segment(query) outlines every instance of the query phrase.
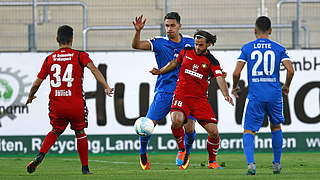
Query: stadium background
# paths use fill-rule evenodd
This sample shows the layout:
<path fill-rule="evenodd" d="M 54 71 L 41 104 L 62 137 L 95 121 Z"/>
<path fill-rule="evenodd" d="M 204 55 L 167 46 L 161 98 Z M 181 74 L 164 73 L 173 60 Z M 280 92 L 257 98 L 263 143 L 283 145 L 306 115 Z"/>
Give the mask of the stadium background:
<path fill-rule="evenodd" d="M 203 0 L 197 1 L 183 0 L 125 0 L 113 1 L 98 0 L 66 1 L 70 6 L 64 5 L 65 1 L 37 1 L 38 6 L 33 10 L 32 1 L 0 1 L 0 93 L 0 154 L 33 154 L 38 151 L 45 134 L 50 130 L 47 113 L 48 79 L 38 93 L 38 99 L 28 107 L 23 106 L 27 94 L 44 58 L 51 52 L 58 48 L 55 40 L 57 27 L 63 24 L 70 24 L 74 29 L 74 49 L 87 49 L 90 55 L 101 71 L 105 73 L 109 83 L 116 88 L 114 98 L 99 99 L 99 90 L 92 76 L 87 72 L 85 88 L 90 112 L 88 133 L 90 153 L 134 152 L 138 152 L 138 136 L 134 134 L 132 126 L 136 118 L 144 114 L 152 100 L 155 79 L 148 72 L 155 64 L 152 52 L 134 51 L 131 47 L 131 41 L 134 33 L 132 22 L 136 16 L 143 14 L 147 19 L 148 29 L 143 30 L 141 39 L 146 39 L 163 33 L 162 27 L 163 17 L 169 11 L 178 11 L 182 18 L 182 33 L 192 35 L 197 28 L 205 29 L 215 33 L 218 38 L 215 48 L 215 55 L 222 60 L 221 64 L 229 74 L 226 80 L 230 83 L 235 60 L 239 54 L 241 45 L 255 39 L 253 32 L 253 24 L 257 16 L 266 15 L 270 17 L 274 26 L 272 39 L 282 44 L 289 49 L 289 54 L 293 60 L 296 73 L 288 100 L 286 116 L 291 120 L 284 128 L 285 136 L 285 151 L 320 151 L 319 127 L 320 117 L 319 113 L 320 107 L 319 79 L 320 59 L 320 32 L 319 28 L 320 4 L 319 0 L 302 0 L 298 3 L 290 0 L 279 1 L 275 0 L 246 0 L 242 1 L 224 0 Z M 215 96 L 218 101 L 216 105 L 219 109 L 219 115 L 226 119 L 219 124 L 221 135 L 221 151 L 236 152 L 241 152 L 241 125 L 238 121 L 235 110 L 224 103 L 219 91 Z M 152 150 L 156 152 L 175 151 L 176 147 L 170 133 L 170 119 L 168 116 L 166 123 L 156 128 L 155 135 L 150 145 Z M 51 150 L 52 153 L 68 153 L 76 151 L 73 133 L 68 129 Z M 266 123 L 256 140 L 257 151 L 271 151 L 271 142 Z M 206 136 L 203 130 L 199 130 L 194 151 L 205 152 L 205 142 Z M 3 93 L 9 88 L 13 91 L 12 95 L 6 99 Z M 56 5 L 45 6 L 45 3 Z M 107 30 L 91 30 L 93 29 L 109 29 Z M 281 76 L 286 77 L 283 70 Z M 240 79 L 245 80 L 245 76 Z"/>

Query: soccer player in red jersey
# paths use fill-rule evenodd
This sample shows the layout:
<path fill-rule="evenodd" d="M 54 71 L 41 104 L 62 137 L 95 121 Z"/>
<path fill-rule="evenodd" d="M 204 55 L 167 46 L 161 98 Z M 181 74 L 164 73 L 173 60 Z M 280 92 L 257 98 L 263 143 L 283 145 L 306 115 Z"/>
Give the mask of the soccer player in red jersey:
<path fill-rule="evenodd" d="M 217 127 L 218 122 L 211 107 L 207 99 L 208 80 L 213 76 L 215 77 L 224 97 L 226 101 L 233 105 L 233 100 L 229 95 L 226 82 L 224 78 L 224 74 L 217 59 L 212 55 L 208 49 L 208 47 L 216 42 L 216 36 L 213 35 L 205 31 L 198 31 L 194 34 L 195 42 L 195 47 L 187 47 L 182 50 L 177 58 L 171 61 L 165 66 L 159 70 L 155 68 L 150 71 L 152 74 L 156 75 L 166 73 L 172 70 L 181 64 L 177 86 L 175 91 L 171 109 L 172 126 L 171 127 L 173 135 L 177 141 L 178 147 L 181 146 L 181 138 L 184 132 L 182 126 L 186 121 L 188 116 L 191 115 L 196 118 L 199 123 L 208 133 L 207 148 L 209 155 L 209 161 L 208 168 L 217 169 L 223 169 L 216 161 L 216 157 L 219 147 L 219 135 Z M 189 161 L 183 161 L 187 162 L 180 167 L 180 169 L 186 169 L 189 165 Z M 185 157 L 187 160 L 189 157 Z"/>
<path fill-rule="evenodd" d="M 85 67 L 89 68 L 96 79 L 105 88 L 105 92 L 110 98 L 114 88 L 110 88 L 103 76 L 93 63 L 86 52 L 71 49 L 73 40 L 73 30 L 70 26 L 64 25 L 58 28 L 57 35 L 57 41 L 59 44 L 59 49 L 46 58 L 39 73 L 30 90 L 26 104 L 32 103 L 30 102 L 37 97 L 35 95 L 44 79 L 49 75 L 51 91 L 49 95 L 49 111 L 50 123 L 52 126 L 52 130 L 47 135 L 36 158 L 27 165 L 27 170 L 29 173 L 33 173 L 41 162 L 51 147 L 56 141 L 58 137 L 62 134 L 69 123 L 71 124 L 71 129 L 74 130 L 77 140 L 77 148 L 82 166 L 82 174 L 91 174 L 88 167 L 88 140 L 84 130 L 87 126 L 87 116 L 88 112 L 85 101 L 84 92 L 82 86 L 84 71 Z"/>

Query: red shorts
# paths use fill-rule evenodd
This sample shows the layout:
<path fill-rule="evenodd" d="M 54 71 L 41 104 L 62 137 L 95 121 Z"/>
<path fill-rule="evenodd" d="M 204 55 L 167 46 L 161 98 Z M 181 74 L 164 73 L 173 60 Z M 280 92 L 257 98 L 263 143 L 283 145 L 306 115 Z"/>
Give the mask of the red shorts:
<path fill-rule="evenodd" d="M 173 101 L 171 108 L 171 112 L 175 111 L 179 111 L 183 112 L 186 118 L 190 115 L 194 117 L 199 123 L 202 127 L 209 123 L 213 123 L 217 124 L 217 122 L 218 122 L 212 109 L 211 106 L 206 98 L 199 98 L 187 97 L 179 96 L 175 95 Z"/>
<path fill-rule="evenodd" d="M 79 107 L 81 106 L 76 107 L 73 105 L 72 107 L 64 108 L 63 109 L 50 106 L 49 107 L 49 111 L 50 123 L 53 127 L 54 129 L 58 129 L 62 131 L 62 133 L 70 122 L 71 125 L 71 129 L 74 130 L 79 131 L 85 128 L 87 128 L 88 123 L 87 120 L 87 116 L 88 112 L 86 107 Z"/>

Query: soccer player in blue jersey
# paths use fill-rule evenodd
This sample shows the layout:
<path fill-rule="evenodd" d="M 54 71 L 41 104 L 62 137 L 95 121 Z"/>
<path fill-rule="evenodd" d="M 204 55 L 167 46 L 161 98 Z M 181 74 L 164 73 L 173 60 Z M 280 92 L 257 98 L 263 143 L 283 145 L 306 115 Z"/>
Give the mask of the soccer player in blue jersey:
<path fill-rule="evenodd" d="M 180 51 L 185 47 L 194 46 L 194 40 L 192 37 L 183 35 L 178 31 L 181 29 L 180 18 L 179 14 L 176 12 L 169 12 L 164 18 L 164 20 L 166 35 L 162 36 L 157 36 L 149 40 L 140 40 L 140 34 L 146 22 L 146 19 L 143 20 L 143 16 L 137 17 L 133 23 L 136 31 L 132 41 L 132 47 L 135 49 L 146 50 L 150 50 L 154 52 L 157 64 L 159 69 L 178 56 Z M 175 90 L 177 83 L 179 68 L 178 68 L 171 72 L 157 76 L 157 81 L 155 87 L 155 94 L 154 99 L 147 113 L 147 117 L 153 121 L 155 125 L 170 112 L 174 90 Z M 176 160 L 176 164 L 181 167 L 186 161 L 189 161 L 189 154 L 196 135 L 194 128 L 194 120 L 189 118 L 185 126 L 185 138 L 180 140 L 186 142 L 177 148 L 179 149 Z M 151 169 L 147 154 L 147 145 L 150 139 L 150 136 L 144 137 L 140 136 L 140 164 L 143 170 Z"/>
<path fill-rule="evenodd" d="M 274 155 L 273 166 L 273 174 L 279 174 L 281 170 L 280 162 L 283 142 L 282 130 L 280 124 L 284 122 L 282 102 L 282 92 L 286 95 L 289 93 L 289 89 L 294 72 L 289 56 L 288 56 L 284 47 L 277 43 L 268 39 L 272 31 L 270 18 L 263 16 L 257 18 L 254 31 L 257 39 L 244 45 L 241 50 L 241 54 L 238 59 L 233 75 L 233 86 L 232 93 L 237 99 L 238 84 L 241 72 L 247 62 L 247 74 L 249 90 L 247 98 L 247 102 L 244 117 L 243 147 L 248 166 L 248 175 L 255 175 L 256 171 L 256 167 L 254 159 L 254 138 L 255 134 L 260 128 L 263 122 L 265 113 L 267 113 L 269 118 L 272 137 L 272 146 Z M 280 66 L 281 62 L 287 70 L 286 79 L 284 84 L 281 88 L 279 77 Z"/>

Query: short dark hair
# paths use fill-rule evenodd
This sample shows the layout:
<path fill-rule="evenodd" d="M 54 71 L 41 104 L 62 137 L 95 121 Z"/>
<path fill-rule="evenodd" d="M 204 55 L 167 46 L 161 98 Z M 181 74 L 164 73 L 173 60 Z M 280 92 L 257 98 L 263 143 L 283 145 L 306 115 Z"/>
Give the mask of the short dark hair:
<path fill-rule="evenodd" d="M 57 33 L 57 39 L 60 45 L 61 44 L 67 44 L 72 40 L 73 36 L 73 28 L 67 25 L 63 25 L 59 27 Z"/>
<path fill-rule="evenodd" d="M 207 43 L 209 43 L 207 42 L 211 43 L 212 47 L 215 43 L 217 39 L 216 36 L 217 35 L 212 35 L 212 34 L 206 31 L 202 30 L 197 30 L 194 35 L 195 40 L 196 39 L 205 38 Z"/>
<path fill-rule="evenodd" d="M 264 16 L 261 16 L 257 18 L 255 25 L 258 30 L 259 31 L 263 33 L 264 33 L 270 30 L 271 26 L 271 21 L 268 17 Z"/>
<path fill-rule="evenodd" d="M 176 12 L 169 12 L 169 14 L 168 12 L 164 18 L 164 20 L 169 19 L 175 19 L 179 25 L 180 23 L 181 18 L 180 15 Z"/>

